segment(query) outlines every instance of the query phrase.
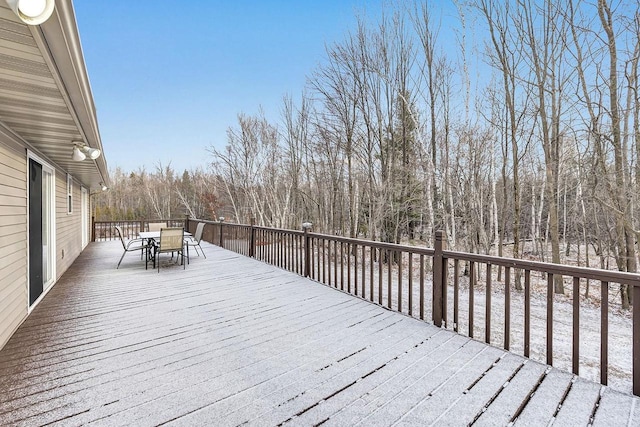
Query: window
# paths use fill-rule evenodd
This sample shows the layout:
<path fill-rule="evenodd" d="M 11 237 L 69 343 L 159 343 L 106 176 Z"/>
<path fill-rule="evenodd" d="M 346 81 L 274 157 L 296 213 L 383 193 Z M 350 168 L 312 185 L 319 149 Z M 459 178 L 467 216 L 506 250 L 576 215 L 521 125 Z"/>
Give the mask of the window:
<path fill-rule="evenodd" d="M 73 205 L 72 194 L 73 190 L 72 181 L 72 176 L 69 174 L 67 174 L 67 194 L 68 214 L 69 214 L 73 213 Z"/>

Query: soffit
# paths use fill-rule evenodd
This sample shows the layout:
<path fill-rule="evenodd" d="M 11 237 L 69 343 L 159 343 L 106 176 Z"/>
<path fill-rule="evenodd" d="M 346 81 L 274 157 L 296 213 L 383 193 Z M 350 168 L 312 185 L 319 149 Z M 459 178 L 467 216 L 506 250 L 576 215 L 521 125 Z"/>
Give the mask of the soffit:
<path fill-rule="evenodd" d="M 2 0 L 0 0 L 0 123 L 11 130 L 20 141 L 30 149 L 41 154 L 58 167 L 69 173 L 86 186 L 93 189 L 97 188 L 102 181 L 107 185 L 109 180 L 104 153 L 96 160 L 87 159 L 81 162 L 71 160 L 73 141 L 83 141 L 89 146 L 103 150 L 98 131 L 96 118 L 81 51 L 71 3 L 67 1 L 56 1 L 56 8 L 51 18 L 42 26 L 31 27 L 21 22 Z"/>

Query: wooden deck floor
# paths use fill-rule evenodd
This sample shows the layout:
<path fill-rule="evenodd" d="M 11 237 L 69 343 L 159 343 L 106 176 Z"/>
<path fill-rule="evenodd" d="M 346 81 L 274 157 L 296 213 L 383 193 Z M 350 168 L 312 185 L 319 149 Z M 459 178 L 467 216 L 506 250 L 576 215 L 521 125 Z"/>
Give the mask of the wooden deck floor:
<path fill-rule="evenodd" d="M 635 398 L 393 312 L 287 272 L 209 245 L 205 246 L 208 258 L 194 258 L 184 271 L 179 265 L 145 272 L 144 265 L 134 254 L 127 254 L 119 271 L 114 268 L 122 251 L 116 242 L 92 243 L 36 309 L 0 353 L 0 425 L 183 425 L 379 425 L 534 425 L 640 425 L 640 406 Z"/>

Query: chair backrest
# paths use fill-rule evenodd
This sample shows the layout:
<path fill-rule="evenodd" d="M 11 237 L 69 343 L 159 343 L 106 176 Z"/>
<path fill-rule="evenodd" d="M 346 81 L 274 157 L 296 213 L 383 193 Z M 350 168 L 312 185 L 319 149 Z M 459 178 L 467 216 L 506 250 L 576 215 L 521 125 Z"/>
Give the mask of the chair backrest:
<path fill-rule="evenodd" d="M 148 231 L 152 232 L 153 231 L 159 231 L 163 228 L 167 228 L 167 223 L 165 222 L 161 223 L 149 223 L 148 226 Z"/>
<path fill-rule="evenodd" d="M 183 249 L 184 245 L 184 229 L 180 227 L 175 227 L 171 228 L 162 228 L 160 231 L 160 239 L 159 250 L 160 252 L 171 251 L 179 251 Z"/>
<path fill-rule="evenodd" d="M 194 238 L 198 243 L 199 244 L 202 238 L 205 223 L 201 222 L 199 223 L 198 223 L 194 237 Z"/>
<path fill-rule="evenodd" d="M 124 240 L 123 234 L 121 228 L 118 226 L 116 226 L 114 227 L 119 238 L 124 248 L 126 249 L 126 246 Z"/>

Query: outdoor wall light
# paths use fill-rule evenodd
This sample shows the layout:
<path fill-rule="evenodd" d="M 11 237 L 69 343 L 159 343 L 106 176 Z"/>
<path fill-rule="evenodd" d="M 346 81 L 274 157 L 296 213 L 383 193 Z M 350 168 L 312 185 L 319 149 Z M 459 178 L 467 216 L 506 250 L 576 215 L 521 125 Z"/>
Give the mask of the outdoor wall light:
<path fill-rule="evenodd" d="M 101 151 L 98 149 L 92 148 L 82 143 L 74 142 L 75 145 L 73 149 L 72 156 L 72 160 L 77 161 L 83 161 L 88 157 L 93 160 L 97 159 L 101 155 Z"/>
<path fill-rule="evenodd" d="M 43 23 L 52 15 L 54 8 L 55 0 L 6 0 L 7 4 L 18 17 L 25 23 L 29 25 L 38 25 Z"/>
<path fill-rule="evenodd" d="M 105 184 L 101 182 L 99 185 L 100 185 L 102 191 L 107 191 L 108 189 L 108 188 Z"/>
<path fill-rule="evenodd" d="M 73 149 L 72 156 L 72 160 L 77 161 L 82 161 L 86 159 L 86 156 L 76 145 Z"/>

